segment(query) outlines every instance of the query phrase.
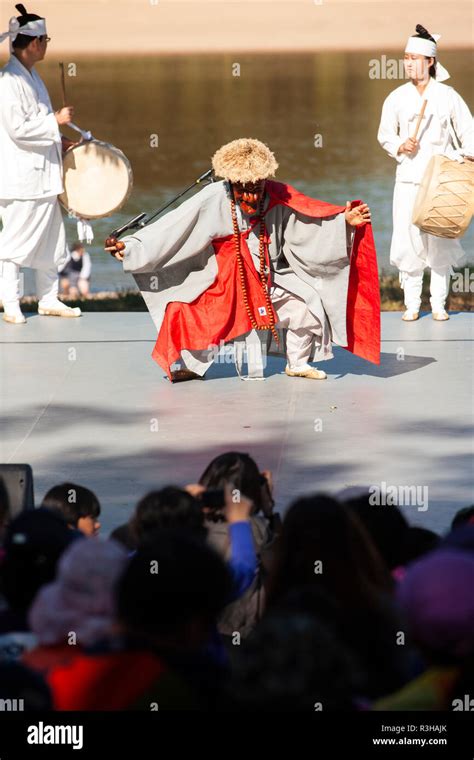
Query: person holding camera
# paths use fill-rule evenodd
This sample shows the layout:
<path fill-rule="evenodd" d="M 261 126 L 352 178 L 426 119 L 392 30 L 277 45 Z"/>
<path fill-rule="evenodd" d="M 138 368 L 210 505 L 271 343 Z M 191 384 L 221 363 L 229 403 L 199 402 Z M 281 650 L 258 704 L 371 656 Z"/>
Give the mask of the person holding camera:
<path fill-rule="evenodd" d="M 186 533 L 201 541 L 206 542 L 208 537 L 208 530 L 206 516 L 208 509 L 198 495 L 204 490 L 202 486 L 194 486 L 186 490 L 171 485 L 158 491 L 149 492 L 139 501 L 129 522 L 118 527 L 109 536 L 123 545 L 133 554 L 142 546 L 153 541 L 154 536 L 169 531 Z M 236 502 L 228 485 L 222 492 L 222 517 L 229 529 L 229 552 L 226 560 L 232 575 L 233 587 L 231 602 L 237 599 L 251 586 L 257 571 L 257 561 L 250 522 L 250 516 L 253 506 L 251 500 L 243 496 Z"/>
<path fill-rule="evenodd" d="M 265 581 L 270 571 L 274 549 L 277 542 L 281 523 L 279 515 L 274 512 L 273 485 L 271 472 L 267 470 L 261 472 L 254 459 L 246 453 L 238 452 L 226 452 L 212 460 L 201 476 L 198 484 L 190 484 L 185 488 L 202 502 L 208 533 L 208 540 L 225 558 L 229 557 L 231 549 L 231 523 L 228 517 L 241 509 L 240 502 L 244 499 L 250 500 L 252 506 L 249 518 L 258 564 L 258 569 L 252 584 L 238 600 L 228 606 L 220 617 L 219 628 L 221 634 L 232 635 L 238 632 L 244 637 L 248 635 L 262 615 L 265 603 Z M 229 487 L 233 505 L 228 504 L 224 509 L 224 495 Z"/>

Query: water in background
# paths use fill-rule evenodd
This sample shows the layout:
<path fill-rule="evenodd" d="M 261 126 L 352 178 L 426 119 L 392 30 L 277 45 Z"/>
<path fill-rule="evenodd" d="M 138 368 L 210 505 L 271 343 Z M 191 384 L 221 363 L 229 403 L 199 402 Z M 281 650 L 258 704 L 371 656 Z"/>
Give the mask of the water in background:
<path fill-rule="evenodd" d="M 383 99 L 404 80 L 369 78 L 370 60 L 380 59 L 380 52 L 284 54 L 280 55 L 235 54 L 138 57 L 77 57 L 63 62 L 76 64 L 76 77 L 66 77 L 67 101 L 76 107 L 75 122 L 95 136 L 120 148 L 131 161 L 134 177 L 133 193 L 125 206 L 113 217 L 93 222 L 95 241 L 88 248 L 93 260 L 92 289 L 97 291 L 136 287 L 132 277 L 122 273 L 120 265 L 102 251 L 103 241 L 109 232 L 137 213 L 153 211 L 209 168 L 211 155 L 224 143 L 242 136 L 257 137 L 270 145 L 280 164 L 276 179 L 289 182 L 308 195 L 341 205 L 348 199 L 363 198 L 371 207 L 380 268 L 390 271 L 389 250 L 391 231 L 391 209 L 395 164 L 378 145 L 376 138 Z M 445 53 L 442 62 L 450 71 L 452 84 L 472 108 L 474 103 L 469 51 Z M 58 60 L 51 56 L 37 68 L 48 87 L 55 109 L 61 106 Z M 472 226 L 462 241 L 470 261 L 474 260 L 474 234 Z M 65 219 L 69 244 L 76 239 L 75 222 Z M 27 271 L 26 292 L 33 292 L 31 273 Z M 151 135 L 158 135 L 158 147 L 150 147 Z M 315 135 L 321 135 L 323 147 L 315 147 Z M 65 127 L 62 132 L 73 139 L 76 134 Z M 403 56 L 398 50 L 391 58 Z"/>

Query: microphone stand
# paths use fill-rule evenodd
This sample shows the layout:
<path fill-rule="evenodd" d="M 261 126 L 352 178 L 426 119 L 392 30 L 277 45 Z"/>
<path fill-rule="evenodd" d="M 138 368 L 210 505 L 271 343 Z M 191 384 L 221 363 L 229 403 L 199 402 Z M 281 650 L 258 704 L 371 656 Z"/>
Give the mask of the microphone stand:
<path fill-rule="evenodd" d="M 213 174 L 213 170 L 210 169 L 204 173 L 192 184 L 174 197 L 150 216 L 143 212 L 139 214 L 120 227 L 112 231 L 109 236 L 117 239 L 127 231 L 139 228 L 143 228 L 173 204 L 177 200 L 187 193 L 199 184 L 204 183 L 210 183 L 214 182 Z"/>

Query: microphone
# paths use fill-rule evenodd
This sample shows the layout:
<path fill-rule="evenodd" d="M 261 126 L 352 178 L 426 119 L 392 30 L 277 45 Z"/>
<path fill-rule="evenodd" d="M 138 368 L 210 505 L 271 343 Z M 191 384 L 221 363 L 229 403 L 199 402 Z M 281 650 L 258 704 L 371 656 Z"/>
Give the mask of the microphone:
<path fill-rule="evenodd" d="M 126 224 L 121 227 L 116 229 L 111 232 L 109 237 L 113 237 L 117 238 L 127 230 L 129 229 L 133 229 L 140 226 L 145 226 L 139 223 L 146 217 L 146 213 L 144 211 L 132 219 L 127 222 Z"/>

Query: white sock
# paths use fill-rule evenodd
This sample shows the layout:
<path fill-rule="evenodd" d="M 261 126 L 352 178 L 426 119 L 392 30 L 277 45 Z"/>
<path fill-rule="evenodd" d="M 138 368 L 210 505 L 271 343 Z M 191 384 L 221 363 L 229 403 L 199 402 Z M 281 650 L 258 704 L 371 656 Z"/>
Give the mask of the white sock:
<path fill-rule="evenodd" d="M 40 300 L 38 305 L 42 308 L 53 309 L 63 309 L 67 308 L 67 304 L 62 303 L 57 297 L 51 296 Z"/>

